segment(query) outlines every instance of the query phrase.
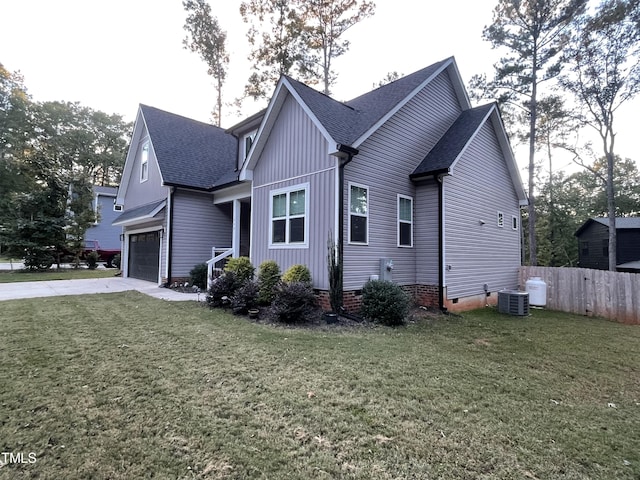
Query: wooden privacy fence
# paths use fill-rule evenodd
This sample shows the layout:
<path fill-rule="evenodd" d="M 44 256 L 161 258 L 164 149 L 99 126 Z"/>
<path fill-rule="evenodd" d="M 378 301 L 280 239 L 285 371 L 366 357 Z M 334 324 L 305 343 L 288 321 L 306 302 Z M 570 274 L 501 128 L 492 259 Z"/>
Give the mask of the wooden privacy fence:
<path fill-rule="evenodd" d="M 622 323 L 633 324 L 640 324 L 640 274 L 578 268 L 533 267 L 524 265 L 520 270 L 520 285 L 525 286 L 525 282 L 532 277 L 540 277 L 547 285 L 547 308 L 549 309 L 591 316 L 599 316 Z"/>

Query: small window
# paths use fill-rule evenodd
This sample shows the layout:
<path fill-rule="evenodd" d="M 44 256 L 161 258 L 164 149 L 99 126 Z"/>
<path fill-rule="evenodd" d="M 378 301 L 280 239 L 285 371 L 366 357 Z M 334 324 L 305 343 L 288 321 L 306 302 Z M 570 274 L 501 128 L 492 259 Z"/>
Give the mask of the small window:
<path fill-rule="evenodd" d="M 308 184 L 287 189 L 282 189 L 271 192 L 271 230 L 270 234 L 271 246 L 285 246 L 289 245 L 300 246 L 306 246 L 307 240 L 308 220 Z"/>
<path fill-rule="evenodd" d="M 519 227 L 519 221 L 518 217 L 514 215 L 513 217 L 512 215 L 512 229 L 517 231 Z"/>
<path fill-rule="evenodd" d="M 398 247 L 413 247 L 413 198 L 406 196 L 398 195 Z"/>
<path fill-rule="evenodd" d="M 123 206 L 122 205 L 114 204 L 114 211 L 119 212 L 121 212 L 123 210 Z"/>
<path fill-rule="evenodd" d="M 258 130 L 254 130 L 243 137 L 243 150 L 244 154 L 243 159 L 246 159 L 247 156 L 250 151 L 256 136 Z"/>
<path fill-rule="evenodd" d="M 148 168 L 149 148 L 149 144 L 147 141 L 142 148 L 141 159 L 140 182 L 148 181 L 148 172 L 149 166 Z"/>
<path fill-rule="evenodd" d="M 584 256 L 589 256 L 589 242 L 587 241 L 580 241 L 580 245 L 581 255 Z"/>
<path fill-rule="evenodd" d="M 354 184 L 350 184 L 349 193 L 349 242 L 357 244 L 368 244 L 368 204 L 369 198 L 368 191 L 368 187 Z"/>
<path fill-rule="evenodd" d="M 501 212 L 497 212 L 497 226 L 501 228 L 504 227 L 504 214 Z"/>

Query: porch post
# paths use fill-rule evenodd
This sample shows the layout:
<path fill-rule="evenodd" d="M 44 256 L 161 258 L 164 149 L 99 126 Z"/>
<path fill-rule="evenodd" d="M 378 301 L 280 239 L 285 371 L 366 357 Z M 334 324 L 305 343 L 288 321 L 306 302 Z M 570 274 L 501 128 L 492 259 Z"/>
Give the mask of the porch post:
<path fill-rule="evenodd" d="M 241 224 L 240 220 L 241 212 L 241 204 L 240 200 L 236 199 L 233 202 L 233 212 L 232 235 L 232 241 L 233 257 L 240 257 L 240 240 Z"/>

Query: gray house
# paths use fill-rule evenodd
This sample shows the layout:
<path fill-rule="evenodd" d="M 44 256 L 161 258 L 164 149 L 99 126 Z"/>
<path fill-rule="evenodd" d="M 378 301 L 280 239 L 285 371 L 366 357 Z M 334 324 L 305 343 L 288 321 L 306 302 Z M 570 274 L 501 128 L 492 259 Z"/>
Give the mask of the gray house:
<path fill-rule="evenodd" d="M 117 188 L 105 186 L 93 186 L 93 200 L 92 205 L 98 219 L 93 226 L 89 227 L 85 233 L 85 240 L 97 240 L 101 248 L 112 250 L 120 249 L 121 245 L 120 238 L 121 228 L 113 225 L 112 222 L 120 215 L 120 211 L 115 207 L 115 201 L 117 194 Z"/>
<path fill-rule="evenodd" d="M 460 310 L 495 301 L 494 291 L 517 287 L 520 262 L 520 208 L 528 203 L 496 104 L 472 108 L 453 58 L 449 58 L 347 102 L 338 102 L 286 76 L 281 78 L 267 109 L 227 131 L 141 105 L 117 201 L 125 210 L 115 223 L 124 227 L 123 274 L 159 282 L 187 276 L 194 264 L 209 260 L 210 265 L 224 256 L 248 254 L 255 266 L 267 259 L 276 260 L 283 270 L 296 263 L 308 265 L 323 303 L 328 289 L 326 257 L 329 235 L 343 245 L 344 297 L 347 308 L 358 309 L 362 285 L 373 276 L 389 278 L 405 287 L 420 303 Z"/>

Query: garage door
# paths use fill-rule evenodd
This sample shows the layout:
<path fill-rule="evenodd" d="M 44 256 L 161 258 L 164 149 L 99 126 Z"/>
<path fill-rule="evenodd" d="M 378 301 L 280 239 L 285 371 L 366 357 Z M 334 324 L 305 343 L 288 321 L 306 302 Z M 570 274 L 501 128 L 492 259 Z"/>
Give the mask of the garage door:
<path fill-rule="evenodd" d="M 154 282 L 158 282 L 159 263 L 160 241 L 159 230 L 152 232 L 136 234 L 129 235 L 129 253 L 128 276 L 131 277 Z"/>

